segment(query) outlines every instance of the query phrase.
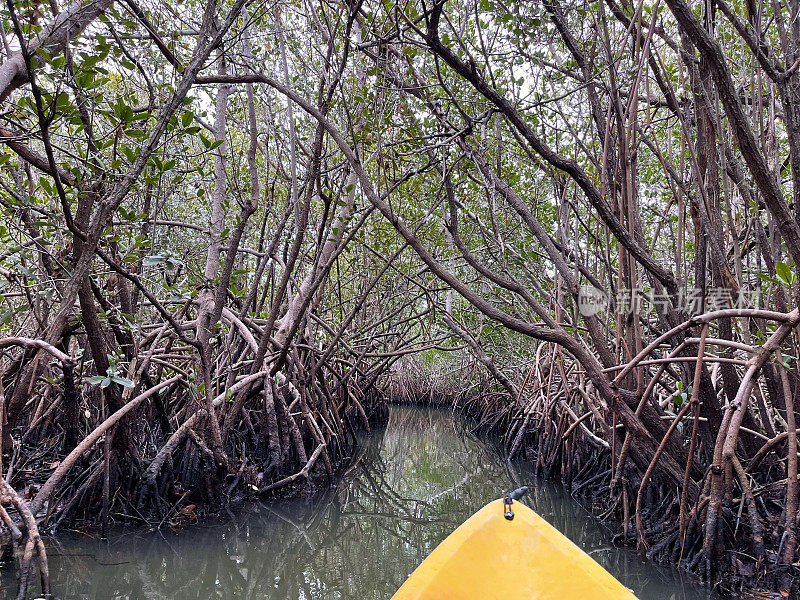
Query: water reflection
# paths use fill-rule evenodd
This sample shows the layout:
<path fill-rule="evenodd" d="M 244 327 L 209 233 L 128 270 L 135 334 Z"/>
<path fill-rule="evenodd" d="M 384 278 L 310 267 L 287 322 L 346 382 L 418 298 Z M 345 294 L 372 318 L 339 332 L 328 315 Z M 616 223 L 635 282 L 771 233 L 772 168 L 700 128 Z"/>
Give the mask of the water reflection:
<path fill-rule="evenodd" d="M 184 599 L 235 598 L 376 600 L 389 598 L 419 563 L 451 531 L 485 503 L 522 482 L 532 483 L 527 474 L 512 470 L 479 443 L 459 436 L 446 412 L 393 407 L 386 430 L 368 439 L 338 487 L 314 502 L 276 506 L 249 505 L 210 524 L 197 524 L 178 534 L 123 531 L 107 543 L 75 535 L 63 535 L 51 543 L 51 574 L 59 598 L 124 599 Z M 674 574 L 643 562 L 633 553 L 610 545 L 610 532 L 601 528 L 557 486 L 537 483 L 526 502 L 598 560 L 643 600 L 695 600 L 710 598 L 704 589 L 683 582 Z M 4 590 L 13 589 L 12 575 L 4 572 Z"/>

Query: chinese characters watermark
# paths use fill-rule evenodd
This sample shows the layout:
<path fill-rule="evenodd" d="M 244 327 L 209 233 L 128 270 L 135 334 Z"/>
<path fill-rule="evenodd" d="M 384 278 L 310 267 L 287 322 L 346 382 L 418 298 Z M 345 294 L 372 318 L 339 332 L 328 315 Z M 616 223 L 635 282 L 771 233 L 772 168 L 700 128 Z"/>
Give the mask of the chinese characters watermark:
<path fill-rule="evenodd" d="M 612 310 L 619 314 L 625 315 L 638 314 L 651 308 L 659 312 L 665 311 L 672 305 L 676 310 L 691 315 L 696 315 L 706 312 L 730 309 L 743 309 L 758 306 L 759 290 L 740 290 L 736 292 L 724 287 L 710 287 L 705 290 L 705 298 L 700 288 L 680 289 L 677 295 L 647 291 L 640 289 L 619 289 L 612 299 L 609 295 L 593 286 L 587 285 L 579 289 L 577 303 L 579 312 L 584 316 L 592 316 L 604 311 Z"/>

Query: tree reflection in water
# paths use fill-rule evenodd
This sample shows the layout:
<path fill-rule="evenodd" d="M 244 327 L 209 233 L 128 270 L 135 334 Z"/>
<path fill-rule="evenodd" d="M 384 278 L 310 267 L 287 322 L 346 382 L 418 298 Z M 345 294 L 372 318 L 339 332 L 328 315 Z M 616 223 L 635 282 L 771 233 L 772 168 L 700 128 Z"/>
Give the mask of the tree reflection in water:
<path fill-rule="evenodd" d="M 276 505 L 248 505 L 212 522 L 192 525 L 177 534 L 122 531 L 108 543 L 64 534 L 52 542 L 51 570 L 56 592 L 60 598 L 114 599 L 118 598 L 173 599 L 235 598 L 376 600 L 389 598 L 419 563 L 450 532 L 485 503 L 513 487 L 532 481 L 523 470 L 509 466 L 481 444 L 458 434 L 449 413 L 424 409 L 392 408 L 387 428 L 367 438 L 337 487 L 315 501 L 289 501 Z M 610 545 L 611 536 L 557 486 L 537 482 L 526 502 L 593 556 L 643 599 L 691 600 L 709 597 L 703 589 L 680 581 L 677 575 L 642 562 L 633 552 Z M 5 590 L 14 589 L 6 573 Z"/>

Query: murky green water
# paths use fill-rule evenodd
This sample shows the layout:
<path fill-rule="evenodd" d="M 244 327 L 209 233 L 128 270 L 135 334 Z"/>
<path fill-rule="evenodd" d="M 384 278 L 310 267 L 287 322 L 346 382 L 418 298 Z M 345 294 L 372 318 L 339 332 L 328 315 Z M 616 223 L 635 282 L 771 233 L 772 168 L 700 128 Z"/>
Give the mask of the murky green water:
<path fill-rule="evenodd" d="M 125 599 L 193 599 L 222 598 L 344 600 L 388 599 L 421 561 L 450 532 L 484 504 L 519 484 L 534 484 L 526 503 L 578 544 L 644 600 L 695 600 L 711 598 L 705 589 L 682 580 L 676 573 L 660 569 L 639 559 L 635 553 L 610 545 L 610 532 L 602 528 L 557 486 L 534 481 L 522 473 L 509 471 L 500 460 L 475 441 L 458 436 L 448 412 L 393 407 L 386 432 L 373 435 L 339 487 L 324 498 L 298 506 L 274 506 L 252 505 L 215 520 L 214 524 L 192 526 L 178 533 L 122 533 L 107 542 L 64 533 L 50 543 L 52 579 L 58 598 Z M 5 575 L 6 592 L 12 582 Z"/>

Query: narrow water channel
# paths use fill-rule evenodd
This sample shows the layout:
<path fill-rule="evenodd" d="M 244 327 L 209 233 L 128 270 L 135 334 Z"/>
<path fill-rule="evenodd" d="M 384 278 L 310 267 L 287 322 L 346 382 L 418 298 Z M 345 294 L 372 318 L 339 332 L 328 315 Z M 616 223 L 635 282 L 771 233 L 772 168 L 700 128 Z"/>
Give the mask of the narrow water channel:
<path fill-rule="evenodd" d="M 370 437 L 342 483 L 325 497 L 299 505 L 249 505 L 209 523 L 198 523 L 173 531 L 133 533 L 124 529 L 105 542 L 75 532 L 62 534 L 49 542 L 53 583 L 58 599 L 240 599 L 387 600 L 413 570 L 438 543 L 482 505 L 521 483 L 533 486 L 526 503 L 574 541 L 635 592 L 640 600 L 706 600 L 711 597 L 705 589 L 681 579 L 677 574 L 640 560 L 634 552 L 611 545 L 611 532 L 600 526 L 558 486 L 535 481 L 523 472 L 511 469 L 478 442 L 459 435 L 448 412 L 424 409 L 392 408 L 387 429 Z M 3 592 L 12 593 L 13 575 L 3 571 Z"/>

